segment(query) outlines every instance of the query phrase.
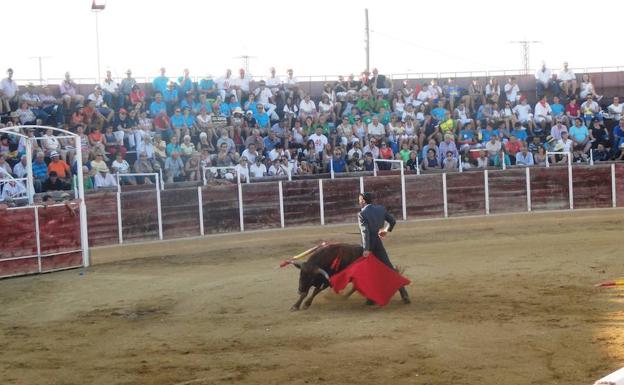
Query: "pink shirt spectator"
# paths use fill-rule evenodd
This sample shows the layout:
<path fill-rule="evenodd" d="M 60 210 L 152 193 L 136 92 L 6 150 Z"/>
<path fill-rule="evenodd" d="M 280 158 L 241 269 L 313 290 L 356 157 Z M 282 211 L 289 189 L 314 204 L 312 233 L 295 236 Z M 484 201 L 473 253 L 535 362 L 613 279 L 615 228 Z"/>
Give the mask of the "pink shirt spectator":
<path fill-rule="evenodd" d="M 59 88 L 61 95 L 68 95 L 73 97 L 77 95 L 76 87 L 74 82 L 68 82 L 65 80 L 60 84 Z"/>

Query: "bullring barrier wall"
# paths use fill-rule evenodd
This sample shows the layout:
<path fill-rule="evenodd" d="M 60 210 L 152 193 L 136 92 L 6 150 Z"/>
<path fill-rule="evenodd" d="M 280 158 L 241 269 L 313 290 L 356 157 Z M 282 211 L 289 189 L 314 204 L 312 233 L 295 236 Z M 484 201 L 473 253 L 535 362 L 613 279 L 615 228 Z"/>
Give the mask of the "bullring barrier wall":
<path fill-rule="evenodd" d="M 272 180 L 239 185 L 227 182 L 202 186 L 167 185 L 163 191 L 154 186 L 123 186 L 116 191 L 99 191 L 86 194 L 89 245 L 93 247 L 140 241 L 166 240 L 220 233 L 295 227 L 304 225 L 355 224 L 358 210 L 357 196 L 362 190 L 375 192 L 377 203 L 384 205 L 396 218 L 410 220 L 534 211 L 624 207 L 624 164 L 602 163 L 591 166 L 585 165 L 520 168 L 501 170 L 473 170 L 453 173 L 407 174 L 402 178 L 399 174 L 353 177 L 345 176 L 332 179 Z M 3 241 L 0 250 L 0 277 L 38 273 L 82 266 L 79 217 L 65 204 L 1 209 L 0 224 L 3 229 Z"/>
<path fill-rule="evenodd" d="M 397 219 L 408 220 L 551 210 L 624 207 L 624 164 L 597 164 L 593 166 L 582 165 L 542 168 L 465 171 L 461 173 L 406 174 L 404 178 L 406 217 L 403 219 L 402 180 L 400 175 L 384 175 L 315 180 L 311 179 L 287 181 L 253 182 L 239 185 L 229 183 L 196 187 L 170 187 L 160 192 L 163 239 L 173 239 L 219 233 L 284 228 L 295 226 L 355 223 L 358 209 L 357 195 L 362 190 L 375 192 L 377 203 L 384 205 Z M 97 192 L 86 195 L 90 246 L 102 246 L 128 242 L 159 240 L 156 195 L 155 191 L 127 190 L 123 188 L 118 192 Z M 117 194 L 120 194 L 121 211 L 117 207 Z M 121 222 L 122 236 L 120 240 L 118 227 Z M 573 176 L 569 180 L 570 168 Z"/>

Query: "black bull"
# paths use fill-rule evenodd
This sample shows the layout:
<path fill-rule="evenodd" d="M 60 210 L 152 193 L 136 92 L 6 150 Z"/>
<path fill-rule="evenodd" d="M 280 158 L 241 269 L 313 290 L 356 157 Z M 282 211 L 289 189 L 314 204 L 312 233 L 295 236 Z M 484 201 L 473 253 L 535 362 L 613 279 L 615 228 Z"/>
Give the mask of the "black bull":
<path fill-rule="evenodd" d="M 303 305 L 304 310 L 308 308 L 317 294 L 329 286 L 329 277 L 334 274 L 343 270 L 363 254 L 363 248 L 359 245 L 340 243 L 335 243 L 320 246 L 309 253 L 306 261 L 296 260 L 290 260 L 289 263 L 300 269 L 299 284 L 299 298 L 296 303 L 292 306 L 291 310 L 299 310 L 301 304 L 307 296 L 310 288 L 315 287 L 312 295 L 307 299 Z"/>

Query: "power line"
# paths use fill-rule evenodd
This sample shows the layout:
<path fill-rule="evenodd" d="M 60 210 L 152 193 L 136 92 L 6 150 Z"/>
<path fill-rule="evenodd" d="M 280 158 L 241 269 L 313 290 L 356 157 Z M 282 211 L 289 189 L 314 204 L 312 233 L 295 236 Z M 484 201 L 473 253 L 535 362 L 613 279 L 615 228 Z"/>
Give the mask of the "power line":
<path fill-rule="evenodd" d="M 256 56 L 242 55 L 240 56 L 234 57 L 234 59 L 242 59 L 244 69 L 247 74 L 249 71 L 250 58 L 251 59 L 257 58 Z"/>
<path fill-rule="evenodd" d="M 511 41 L 508 43 L 515 44 L 519 44 L 521 45 L 522 55 L 522 67 L 525 75 L 529 73 L 530 67 L 529 52 L 531 43 L 532 44 L 537 44 L 542 42 L 540 41 L 535 41 L 522 40 L 518 41 Z"/>
<path fill-rule="evenodd" d="M 440 55 L 445 56 L 449 58 L 456 59 L 466 62 L 479 65 L 479 66 L 486 67 L 488 66 L 486 64 L 475 61 L 446 52 L 436 49 L 428 47 L 409 41 L 380 32 L 376 30 L 372 30 L 370 31 L 379 35 L 398 42 L 415 47 L 421 49 L 436 53 Z"/>
<path fill-rule="evenodd" d="M 34 57 L 29 57 L 29 59 L 36 59 L 38 60 L 39 76 L 39 81 L 40 85 L 43 85 L 44 82 L 43 77 L 43 67 L 42 63 L 43 59 L 48 59 L 52 57 L 48 56 L 32 56 Z"/>

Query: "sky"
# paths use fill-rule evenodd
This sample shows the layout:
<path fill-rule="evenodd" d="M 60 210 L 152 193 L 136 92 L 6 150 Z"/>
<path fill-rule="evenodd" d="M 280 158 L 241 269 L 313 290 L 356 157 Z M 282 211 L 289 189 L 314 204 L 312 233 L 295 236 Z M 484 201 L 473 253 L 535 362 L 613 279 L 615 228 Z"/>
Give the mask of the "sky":
<path fill-rule="evenodd" d="M 528 0 L 507 2 L 485 0 L 385 1 L 361 0 L 357 2 L 319 0 L 309 1 L 204 1 L 178 0 L 174 2 L 138 0 L 106 0 L 106 9 L 98 14 L 99 24 L 101 76 L 108 70 L 120 78 L 130 67 L 135 78 L 158 76 L 159 68 L 165 66 L 169 77 L 181 75 L 184 68 L 188 68 L 193 76 L 220 76 L 230 67 L 235 73 L 242 65 L 241 55 L 250 55 L 250 74 L 257 76 L 267 76 L 269 67 L 274 66 L 280 76 L 284 76 L 287 68 L 293 68 L 296 77 L 357 74 L 365 68 L 365 37 L 364 8 L 369 8 L 370 30 L 370 65 L 385 74 L 453 72 L 520 69 L 522 65 L 521 47 L 509 41 L 534 40 L 542 42 L 531 46 L 530 57 L 531 68 L 537 68 L 543 60 L 552 69 L 560 68 L 563 61 L 568 61 L 571 68 L 624 66 L 624 49 L 610 45 L 608 36 L 620 36 L 621 17 L 624 6 L 621 2 L 594 1 L 590 4 L 595 16 L 583 16 L 584 6 L 578 1 L 561 2 Z M 90 0 L 2 0 L 4 32 L 15 31 L 12 44 L 4 44 L 5 49 L 0 58 L 0 71 L 13 67 L 15 79 L 39 79 L 38 55 L 42 57 L 43 78 L 55 83 L 68 71 L 76 78 L 93 81 L 98 76 L 95 19 Z"/>

